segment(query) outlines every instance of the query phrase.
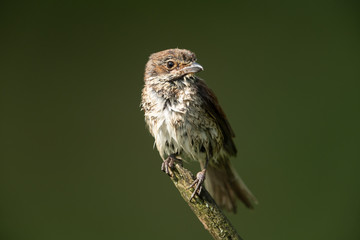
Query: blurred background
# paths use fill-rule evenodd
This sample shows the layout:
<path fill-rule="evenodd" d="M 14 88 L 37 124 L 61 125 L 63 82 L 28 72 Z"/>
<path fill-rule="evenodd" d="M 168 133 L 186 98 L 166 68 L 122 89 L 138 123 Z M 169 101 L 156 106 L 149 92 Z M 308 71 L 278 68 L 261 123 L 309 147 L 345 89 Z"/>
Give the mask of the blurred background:
<path fill-rule="evenodd" d="M 0 98 L 0 239 L 8 240 L 33 239 L 39 240 L 86 239 L 211 239 L 209 235 L 181 197 L 166 175 L 160 171 L 161 160 L 153 145 L 153 140 L 147 130 L 139 107 L 144 67 L 150 54 L 164 49 L 179 47 L 194 51 L 205 70 L 199 74 L 216 93 L 237 136 L 235 140 L 239 153 L 233 163 L 260 203 L 253 212 L 240 205 L 237 215 L 226 213 L 243 239 L 360 239 L 360 176 L 359 132 L 360 29 L 359 4 L 355 1 L 325 1 L 240 1 L 236 3 L 212 1 L 206 2 L 183 1 L 177 2 L 65 1 L 9 1 L 0 3 Z M 194 162 L 189 167 L 195 171 L 200 167 Z"/>

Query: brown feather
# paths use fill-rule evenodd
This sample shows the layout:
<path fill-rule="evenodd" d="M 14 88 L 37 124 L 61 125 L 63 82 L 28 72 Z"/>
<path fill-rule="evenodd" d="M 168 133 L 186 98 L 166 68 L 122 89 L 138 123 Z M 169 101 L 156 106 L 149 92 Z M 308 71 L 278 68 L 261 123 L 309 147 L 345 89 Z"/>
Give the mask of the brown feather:
<path fill-rule="evenodd" d="M 244 203 L 247 208 L 253 209 L 255 204 L 259 203 L 256 198 L 247 187 L 240 177 L 231 165 L 230 161 L 228 159 L 224 159 L 216 163 L 213 162 L 208 165 L 207 170 L 207 177 L 205 181 L 206 188 L 210 193 L 218 205 L 222 208 L 235 213 L 237 208 L 236 201 L 238 198 Z"/>
<path fill-rule="evenodd" d="M 203 106 L 211 117 L 216 121 L 222 132 L 223 136 L 223 145 L 225 149 L 230 156 L 236 156 L 237 150 L 233 141 L 233 137 L 235 137 L 234 131 L 232 129 L 230 125 L 224 112 L 218 102 L 217 98 L 214 93 L 205 83 L 202 79 L 198 78 L 197 86 L 200 95 L 203 99 Z"/>

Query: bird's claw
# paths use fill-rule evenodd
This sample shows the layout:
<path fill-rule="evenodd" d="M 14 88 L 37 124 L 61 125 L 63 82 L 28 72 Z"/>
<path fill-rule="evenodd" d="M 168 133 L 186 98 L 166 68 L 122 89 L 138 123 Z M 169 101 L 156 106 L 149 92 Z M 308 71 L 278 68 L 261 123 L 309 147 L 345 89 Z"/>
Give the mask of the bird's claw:
<path fill-rule="evenodd" d="M 200 196 L 203 186 L 202 186 L 205 180 L 206 170 L 207 169 L 203 169 L 203 170 L 197 173 L 196 178 L 193 182 L 188 188 L 189 189 L 195 186 L 194 192 L 192 194 L 189 200 L 190 202 L 194 197 L 196 193 L 199 197 Z"/>
<path fill-rule="evenodd" d="M 176 163 L 182 165 L 182 161 L 181 160 L 176 158 L 175 156 L 171 155 L 166 159 L 164 160 L 161 166 L 161 170 L 166 173 L 166 174 L 170 176 L 172 175 L 171 170 L 174 169 Z"/>

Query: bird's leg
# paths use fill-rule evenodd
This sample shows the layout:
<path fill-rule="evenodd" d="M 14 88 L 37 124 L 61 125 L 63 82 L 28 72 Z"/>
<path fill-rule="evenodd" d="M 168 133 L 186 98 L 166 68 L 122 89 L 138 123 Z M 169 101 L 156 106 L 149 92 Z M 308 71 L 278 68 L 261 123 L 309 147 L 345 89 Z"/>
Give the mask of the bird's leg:
<path fill-rule="evenodd" d="M 170 154 L 167 159 L 164 160 L 161 166 L 161 170 L 170 176 L 172 175 L 171 172 L 172 169 L 174 169 L 176 163 L 180 164 L 182 167 L 182 160 L 177 158 L 176 158 L 175 154 Z"/>
<path fill-rule="evenodd" d="M 199 197 L 200 196 L 203 186 L 205 179 L 207 166 L 209 161 L 208 157 L 206 157 L 206 160 L 204 168 L 199 172 L 197 173 L 196 178 L 193 182 L 188 188 L 189 189 L 195 186 L 194 192 L 192 194 L 189 200 L 190 202 L 194 197 L 196 193 Z"/>

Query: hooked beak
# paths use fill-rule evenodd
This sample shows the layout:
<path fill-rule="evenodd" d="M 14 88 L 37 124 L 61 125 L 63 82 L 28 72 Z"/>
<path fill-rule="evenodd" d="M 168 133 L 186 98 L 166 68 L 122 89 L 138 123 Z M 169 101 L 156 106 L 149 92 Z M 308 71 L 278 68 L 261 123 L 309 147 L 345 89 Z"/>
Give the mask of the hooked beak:
<path fill-rule="evenodd" d="M 185 74 L 196 73 L 204 70 L 202 66 L 199 64 L 195 62 L 191 64 L 191 65 L 184 68 L 183 69 L 183 73 Z"/>

